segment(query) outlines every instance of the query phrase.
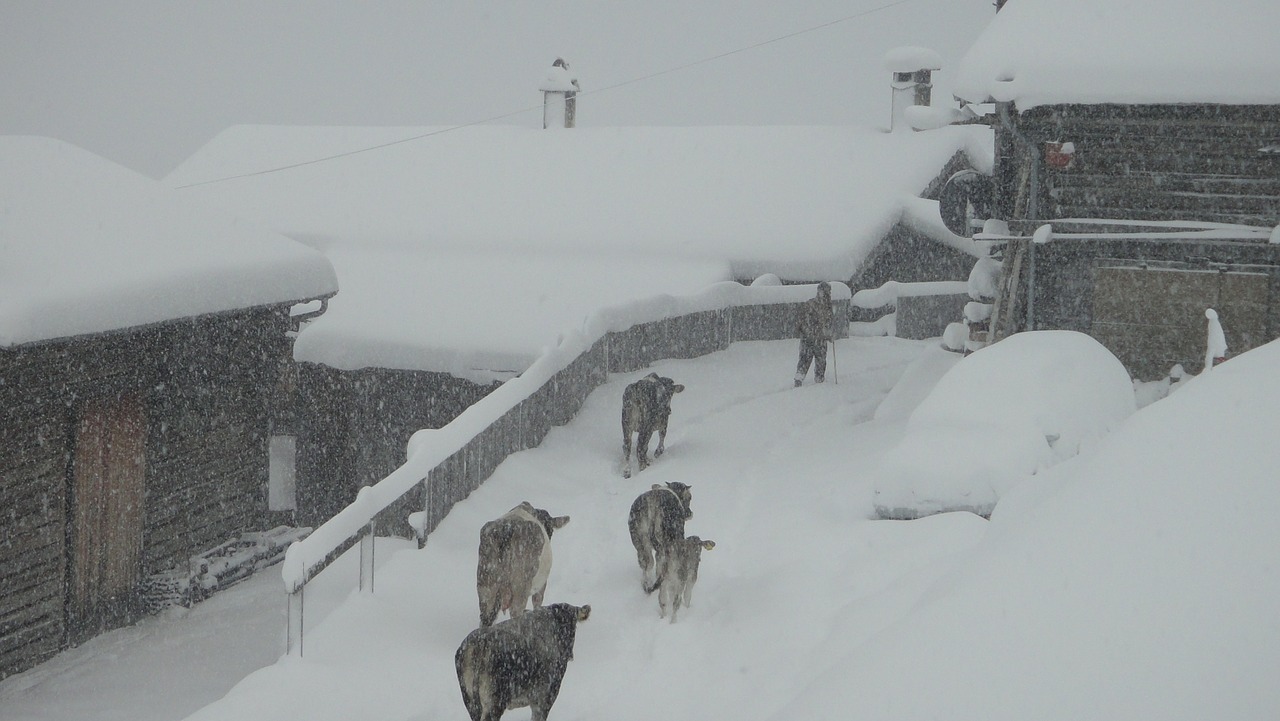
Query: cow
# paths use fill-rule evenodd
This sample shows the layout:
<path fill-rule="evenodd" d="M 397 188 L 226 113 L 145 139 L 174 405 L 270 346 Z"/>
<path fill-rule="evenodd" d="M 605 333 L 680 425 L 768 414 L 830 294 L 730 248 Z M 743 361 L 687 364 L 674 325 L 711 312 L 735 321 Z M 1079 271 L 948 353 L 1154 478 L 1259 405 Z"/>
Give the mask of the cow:
<path fill-rule="evenodd" d="M 642 587 L 645 593 L 651 593 L 663 583 L 662 572 L 665 566 L 665 557 L 668 550 L 685 538 L 684 528 L 686 520 L 691 517 L 691 486 L 675 481 L 662 484 L 653 484 L 651 489 L 641 494 L 633 503 L 629 512 L 628 523 L 630 534 L 642 573 Z"/>
<path fill-rule="evenodd" d="M 567 516 L 553 517 L 545 510 L 534 507 L 526 500 L 500 518 L 486 523 L 481 528 L 476 579 L 481 627 L 489 627 L 500 611 L 508 611 L 513 618 L 524 613 L 526 603 L 531 597 L 535 608 L 541 607 L 552 562 L 550 539 L 554 531 L 566 525 L 571 519 Z"/>
<path fill-rule="evenodd" d="M 675 383 L 671 378 L 662 377 L 655 373 L 650 374 L 624 388 L 621 418 L 623 437 L 623 477 L 630 478 L 631 472 L 632 436 L 636 435 L 636 454 L 639 470 L 643 471 L 649 465 L 648 448 L 651 437 L 657 431 L 659 438 L 654 454 L 655 459 L 663 454 L 673 394 L 684 391 L 684 385 Z"/>
<path fill-rule="evenodd" d="M 659 592 L 660 618 L 665 618 L 670 608 L 670 622 L 675 623 L 677 612 L 683 603 L 686 608 L 691 606 L 692 589 L 697 580 L 701 554 L 703 550 L 711 551 L 716 545 L 714 541 L 701 539 L 697 536 L 689 536 L 674 544 L 665 557 L 664 566 L 659 568 L 659 576 L 662 580 Z"/>
<path fill-rule="evenodd" d="M 472 721 L 498 721 L 506 710 L 531 706 L 533 721 L 544 721 L 557 698 L 566 668 L 573 655 L 577 624 L 587 619 L 591 610 L 589 605 L 575 606 L 564 603 L 555 603 L 494 625 L 473 630 L 461 643 L 455 655 L 455 667 L 463 700 Z"/>

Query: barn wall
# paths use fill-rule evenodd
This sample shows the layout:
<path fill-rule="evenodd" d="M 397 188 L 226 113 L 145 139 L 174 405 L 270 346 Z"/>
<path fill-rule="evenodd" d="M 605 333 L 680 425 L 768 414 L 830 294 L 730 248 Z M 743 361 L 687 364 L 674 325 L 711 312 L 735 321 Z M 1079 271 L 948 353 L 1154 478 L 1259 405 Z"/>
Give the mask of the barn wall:
<path fill-rule="evenodd" d="M 65 407 L 30 397 L 21 403 L 10 393 L 0 404 L 5 410 L 0 427 L 5 442 L 0 445 L 0 678 L 38 663 L 61 649 L 65 633 L 63 607 L 66 564 L 66 477 L 69 460 L 69 426 Z M 0 355 L 0 363 L 7 365 L 11 358 Z"/>
<path fill-rule="evenodd" d="M 1188 372 L 1196 372 L 1202 367 L 1204 308 L 1213 307 L 1220 313 L 1232 354 L 1238 354 L 1280 336 L 1280 247 L 1271 244 L 1238 242 L 1131 240 L 1064 240 L 1036 246 L 1033 317 L 1023 319 L 1030 328 L 1074 330 L 1092 334 L 1118 355 L 1136 378 L 1149 379 L 1163 376 L 1174 363 L 1181 363 Z M 1112 290 L 1104 300 L 1111 309 L 1095 308 L 1098 296 L 1097 280 L 1100 267 L 1201 270 L 1225 275 L 1240 271 L 1270 275 L 1265 298 L 1247 297 L 1214 280 L 1211 293 L 1190 282 L 1182 285 L 1178 297 L 1157 304 L 1137 286 L 1118 295 Z M 1130 323 L 1121 328 L 1103 326 L 1114 319 L 1116 306 L 1151 306 L 1152 323 Z M 1175 343 L 1157 338 L 1179 324 L 1190 336 Z M 1240 323 L 1230 322 L 1238 315 Z"/>
<path fill-rule="evenodd" d="M 907 282 L 962 281 L 968 278 L 976 259 L 972 256 L 949 247 L 898 225 L 877 248 L 860 273 L 848 282 L 853 291 L 878 288 L 890 281 Z M 941 335 L 945 322 L 933 332 L 922 314 L 917 314 L 918 323 L 911 319 L 905 328 L 913 335 L 901 337 L 932 337 Z M 883 308 L 867 309 L 851 306 L 849 320 L 872 323 L 886 313 Z M 957 314 L 946 322 L 962 320 L 962 314 Z M 933 309 L 919 311 L 932 317 Z M 900 316 L 898 324 L 901 332 L 904 327 Z"/>
<path fill-rule="evenodd" d="M 140 578 L 223 542 L 237 532 L 260 527 L 265 516 L 267 406 L 266 391 L 286 349 L 287 310 L 278 307 L 175 322 L 132 331 L 65 340 L 0 351 L 0 406 L 6 409 L 0 428 L 6 441 L 0 450 L 0 587 L 0 677 L 30 667 L 74 641 L 85 638 L 125 619 L 87 619 L 75 628 L 66 625 L 64 588 L 69 576 L 69 544 L 77 532 L 70 525 L 72 499 L 69 489 L 77 417 L 83 404 L 132 396 L 142 398 L 146 416 L 145 487 Z"/>
<path fill-rule="evenodd" d="M 376 483 L 405 461 L 405 447 L 411 435 L 419 429 L 443 427 L 466 408 L 496 388 L 498 384 L 480 385 L 445 373 L 372 368 L 343 371 L 312 363 L 299 364 L 299 417 L 297 423 L 297 524 L 318 526 L 352 501 L 360 487 Z"/>
<path fill-rule="evenodd" d="M 152 572 L 185 562 L 189 556 L 216 546 L 238 531 L 261 528 L 266 524 L 269 418 L 280 365 L 290 352 L 285 309 L 264 309 L 184 323 L 170 328 L 157 341 L 159 383 L 151 388 L 149 403 L 152 420 L 148 441 L 146 570 Z"/>
<path fill-rule="evenodd" d="M 1044 169 L 1042 218 L 1102 218 L 1144 220 L 1195 220 L 1271 227 L 1280 222 L 1280 151 L 1260 152 L 1280 140 L 1280 106 L 1180 105 L 1070 105 L 1039 107 L 1018 116 L 1019 129 L 1037 146 L 1045 141 L 1073 142 L 1076 150 L 1072 168 L 1065 170 Z M 1013 217 L 1025 217 L 1015 211 Z"/>

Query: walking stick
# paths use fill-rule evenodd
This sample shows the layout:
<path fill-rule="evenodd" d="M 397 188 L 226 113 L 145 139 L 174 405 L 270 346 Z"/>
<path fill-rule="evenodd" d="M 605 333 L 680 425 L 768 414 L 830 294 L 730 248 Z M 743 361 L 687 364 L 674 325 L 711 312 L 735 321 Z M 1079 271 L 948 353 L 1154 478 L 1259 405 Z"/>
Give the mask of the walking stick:
<path fill-rule="evenodd" d="M 833 384 L 838 384 L 838 367 L 836 355 L 835 340 L 833 337 L 830 341 L 831 345 L 832 367 Z"/>

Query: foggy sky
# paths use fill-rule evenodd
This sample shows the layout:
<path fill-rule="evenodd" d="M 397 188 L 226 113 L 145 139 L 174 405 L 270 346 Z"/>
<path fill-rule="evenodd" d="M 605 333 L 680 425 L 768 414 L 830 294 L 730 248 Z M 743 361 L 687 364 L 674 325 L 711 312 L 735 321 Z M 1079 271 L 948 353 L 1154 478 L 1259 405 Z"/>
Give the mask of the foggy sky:
<path fill-rule="evenodd" d="M 989 0 L 649 0 L 623 3 L 610 0 L 447 0 L 352 2 L 285 0 L 0 0 L 0 133 L 48 135 L 66 140 L 154 177 L 160 178 L 224 128 L 241 123 L 336 125 L 456 125 L 527 110 L 492 122 L 534 127 L 541 124 L 539 78 L 557 56 L 568 60 L 583 89 L 578 105 L 578 127 L 642 125 L 888 124 L 890 76 L 881 63 L 885 52 L 900 45 L 924 45 L 937 50 L 952 67 L 995 12 Z M 935 102 L 951 101 L 946 67 L 935 81 Z M 729 56 L 636 82 L 627 82 L 725 53 Z M 861 16 L 774 42 L 768 41 L 855 15 Z"/>

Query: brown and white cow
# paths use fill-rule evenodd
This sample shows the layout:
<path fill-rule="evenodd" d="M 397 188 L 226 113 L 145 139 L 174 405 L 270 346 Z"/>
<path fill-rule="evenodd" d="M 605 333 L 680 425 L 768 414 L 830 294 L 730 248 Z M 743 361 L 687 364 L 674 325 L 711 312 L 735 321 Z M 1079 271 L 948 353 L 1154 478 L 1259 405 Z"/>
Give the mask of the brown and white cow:
<path fill-rule="evenodd" d="M 546 510 L 535 508 L 526 500 L 498 519 L 485 523 L 481 530 L 477 571 L 477 589 L 480 613 L 480 626 L 491 626 L 499 611 L 508 611 L 512 617 L 521 616 L 531 596 L 535 608 L 541 607 L 552 562 L 550 539 L 555 530 L 569 523 L 569 516 L 552 517 Z"/>
<path fill-rule="evenodd" d="M 577 624 L 589 617 L 590 605 L 576 606 L 557 602 L 492 626 L 475 629 L 461 643 L 455 655 L 455 667 L 463 700 L 472 721 L 498 721 L 505 710 L 531 706 L 533 721 L 544 721 L 557 698 L 568 662 L 572 659 Z"/>
<path fill-rule="evenodd" d="M 684 529 L 685 523 L 691 516 L 691 487 L 681 482 L 669 482 L 664 484 L 656 484 L 636 498 L 631 507 L 628 519 L 629 532 L 637 554 L 637 559 L 642 571 L 642 587 L 646 593 L 652 593 L 663 581 L 664 560 L 668 550 L 685 538 Z"/>
<path fill-rule="evenodd" d="M 663 566 L 658 569 L 661 582 L 659 593 L 660 618 L 665 618 L 670 608 L 670 622 L 675 623 L 678 609 L 682 606 L 690 607 L 693 588 L 697 580 L 702 550 L 710 551 L 715 548 L 715 541 L 701 539 L 697 536 L 689 536 L 674 544 L 664 558 Z"/>
<path fill-rule="evenodd" d="M 671 408 L 671 396 L 684 390 L 684 385 L 675 383 L 671 378 L 662 377 L 655 373 L 650 374 L 624 388 L 621 419 L 623 438 L 623 476 L 629 478 L 631 474 L 632 437 L 636 435 L 636 454 L 639 470 L 643 471 L 649 465 L 648 448 L 652 435 L 657 431 L 659 438 L 653 457 L 660 457 L 664 452 L 665 440 Z"/>

